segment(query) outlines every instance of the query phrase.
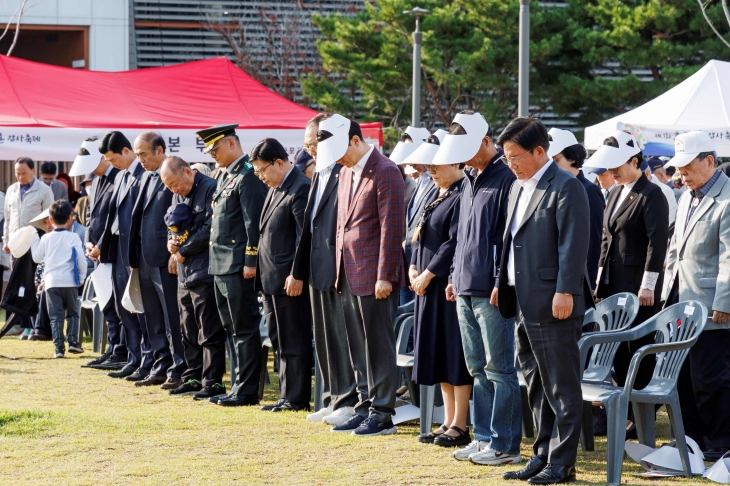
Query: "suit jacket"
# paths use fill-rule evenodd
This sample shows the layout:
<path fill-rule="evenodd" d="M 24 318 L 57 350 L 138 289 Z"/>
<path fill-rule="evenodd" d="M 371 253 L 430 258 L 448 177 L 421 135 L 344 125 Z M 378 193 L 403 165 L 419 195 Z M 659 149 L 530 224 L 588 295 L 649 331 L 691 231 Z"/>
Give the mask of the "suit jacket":
<path fill-rule="evenodd" d="M 416 191 L 410 201 L 406 206 L 406 215 L 405 213 L 406 225 L 405 244 L 404 246 L 406 262 L 410 263 L 413 249 L 412 238 L 424 207 L 426 204 L 434 199 L 434 195 L 438 193 L 438 189 L 430 177 L 419 195 Z M 409 218 L 407 209 L 411 209 Z M 415 198 L 418 194 L 418 199 Z"/>
<path fill-rule="evenodd" d="M 670 291 L 678 279 L 679 301 L 697 300 L 705 304 L 710 314 L 704 330 L 730 329 L 730 322 L 721 325 L 711 320 L 713 310 L 730 313 L 730 179 L 722 173 L 708 193 L 702 200 L 689 221 L 685 224 L 692 199 L 690 191 L 686 191 L 679 200 L 676 229 L 671 241 L 667 260 L 662 300 L 667 300 Z"/>
<path fill-rule="evenodd" d="M 345 167 L 340 173 L 340 183 L 338 189 L 338 214 L 336 248 L 338 280 L 336 286 L 339 290 L 340 270 L 344 265 L 347 280 L 353 294 L 359 296 L 374 295 L 376 280 L 388 281 L 392 283 L 394 292 L 405 285 L 404 270 L 404 258 L 402 244 L 405 208 L 404 199 L 404 182 L 400 172 L 395 164 L 374 148 L 364 167 L 359 182 L 351 198 L 353 170 Z"/>
<path fill-rule="evenodd" d="M 89 242 L 96 246 L 100 240 L 104 231 L 111 202 L 114 193 L 115 181 L 120 170 L 113 168 L 105 178 L 102 185 L 102 177 L 95 177 L 92 182 L 88 199 L 88 204 L 86 218 L 86 224 L 87 228 L 85 242 Z"/>
<path fill-rule="evenodd" d="M 68 190 L 65 184 L 58 180 L 54 178 L 49 186 L 52 192 L 54 197 L 54 201 L 57 200 L 64 199 L 68 200 Z"/>
<path fill-rule="evenodd" d="M 132 213 L 132 221 L 130 234 L 129 257 L 130 267 L 135 268 L 139 267 L 140 258 L 143 258 L 146 264 L 151 267 L 167 267 L 170 258 L 170 254 L 167 248 L 168 230 L 164 220 L 165 215 L 172 204 L 173 193 L 164 185 L 158 173 L 147 171 L 142 176 L 140 183 L 140 191 Z"/>
<path fill-rule="evenodd" d="M 213 197 L 213 210 L 210 240 L 210 261 L 209 274 L 214 275 L 225 275 L 242 272 L 244 266 L 256 267 L 259 241 L 259 226 L 262 210 L 268 187 L 254 174 L 253 166 L 245 155 L 232 164 L 230 173 L 224 169 L 219 171 L 217 178 L 217 187 Z"/>
<path fill-rule="evenodd" d="M 269 295 L 283 294 L 286 278 L 293 273 L 293 265 L 297 248 L 302 235 L 308 196 L 311 185 L 310 181 L 297 167 L 292 165 L 291 171 L 279 188 L 269 188 L 260 221 L 260 238 L 259 243 L 258 266 L 256 277 L 257 289 Z"/>
<path fill-rule="evenodd" d="M 604 298 L 619 292 L 638 293 L 644 272 L 656 272 L 662 275 L 669 236 L 668 209 L 666 200 L 660 188 L 651 182 L 642 174 L 616 212 L 615 216 L 610 219 L 621 193 L 619 189 L 611 191 L 604 217 L 604 227 L 601 257 L 598 264 L 601 269 L 600 282 L 596 289 L 596 296 Z M 661 277 L 655 289 L 655 302 L 659 302 L 661 294 Z"/>
<path fill-rule="evenodd" d="M 115 178 L 115 182 L 105 226 L 98 247 L 100 251 L 99 262 L 104 263 L 116 261 L 117 251 L 117 245 L 121 245 L 120 252 L 122 259 L 122 264 L 128 267 L 130 266 L 128 257 L 130 240 L 130 231 L 132 220 L 132 212 L 139 193 L 141 176 L 146 172 L 139 162 L 133 172 L 128 176 L 125 184 L 125 174 L 122 170 Z M 118 235 L 115 235 L 113 229 L 114 223 L 118 218 Z"/>
<path fill-rule="evenodd" d="M 516 181 L 512 186 L 509 197 L 507 220 L 502 251 L 501 268 L 498 281 L 500 314 L 506 318 L 516 317 L 517 303 L 527 322 L 542 323 L 553 321 L 552 302 L 555 293 L 573 294 L 573 310 L 570 317 L 581 317 L 593 303 L 590 287 L 587 281 L 586 270 L 589 236 L 589 208 L 585 189 L 577 179 L 551 162 L 550 166 L 542 176 L 528 204 L 523 218 L 514 237 L 514 250 L 515 287 L 508 286 L 508 260 L 513 240 L 510 230 L 521 188 Z"/>
<path fill-rule="evenodd" d="M 590 210 L 590 232 L 589 247 L 587 261 L 587 267 L 590 287 L 595 289 L 598 268 L 600 258 L 603 233 L 603 222 L 604 218 L 605 202 L 603 194 L 600 188 L 586 179 L 582 171 L 579 171 L 577 178 L 583 185 L 587 194 Z"/>
<path fill-rule="evenodd" d="M 337 274 L 336 263 L 336 246 L 337 212 L 338 208 L 337 193 L 340 172 L 343 167 L 339 165 L 335 165 L 328 180 L 314 215 L 312 210 L 320 182 L 319 173 L 315 173 L 311 186 L 309 197 L 305 211 L 302 235 L 296 253 L 292 274 L 297 280 L 308 280 L 315 289 L 325 292 L 334 292 Z M 313 223 L 314 232 L 310 231 Z"/>

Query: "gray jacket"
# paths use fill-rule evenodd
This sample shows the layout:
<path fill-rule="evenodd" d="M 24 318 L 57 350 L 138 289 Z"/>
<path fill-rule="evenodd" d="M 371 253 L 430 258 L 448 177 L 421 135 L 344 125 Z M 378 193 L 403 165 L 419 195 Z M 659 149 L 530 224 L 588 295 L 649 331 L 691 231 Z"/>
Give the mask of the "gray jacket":
<path fill-rule="evenodd" d="M 662 299 L 667 299 L 677 276 L 679 279 L 679 302 L 690 300 L 697 300 L 705 304 L 709 312 L 705 330 L 730 329 L 730 321 L 723 324 L 715 323 L 712 319 L 712 310 L 730 313 L 730 179 L 722 173 L 718 179 L 696 209 L 690 221 L 685 225 L 692 198 L 690 191 L 686 191 L 679 200 L 675 230 L 671 240 L 666 266 Z"/>
<path fill-rule="evenodd" d="M 54 201 L 64 199 L 68 200 L 68 190 L 65 184 L 60 181 L 54 178 L 49 186 L 53 194 Z"/>
<path fill-rule="evenodd" d="M 52 190 L 38 179 L 35 179 L 32 186 L 28 189 L 21 201 L 20 194 L 20 184 L 16 182 L 9 186 L 6 195 L 4 207 L 5 209 L 4 213 L 5 219 L 3 237 L 3 242 L 7 244 L 8 239 L 15 231 L 28 225 L 31 220 L 50 207 L 54 200 Z"/>

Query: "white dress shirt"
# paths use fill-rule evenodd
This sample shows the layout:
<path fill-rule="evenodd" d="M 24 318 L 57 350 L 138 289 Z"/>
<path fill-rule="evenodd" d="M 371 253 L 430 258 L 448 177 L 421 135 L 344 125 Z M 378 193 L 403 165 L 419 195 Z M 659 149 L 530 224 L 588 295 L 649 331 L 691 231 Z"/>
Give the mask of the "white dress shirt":
<path fill-rule="evenodd" d="M 336 163 L 332 163 L 331 165 L 323 169 L 317 173 L 318 182 L 317 189 L 311 215 L 310 224 L 310 229 L 313 233 L 314 226 L 313 225 L 314 216 L 317 211 L 317 209 Z"/>
<path fill-rule="evenodd" d="M 663 183 L 653 174 L 651 176 L 651 182 L 659 186 L 663 193 L 668 204 L 669 214 L 669 225 L 673 224 L 676 219 L 677 207 L 678 209 L 677 201 L 673 191 L 670 187 Z"/>
<path fill-rule="evenodd" d="M 508 285 L 515 286 L 514 248 L 514 238 L 523 219 L 528 205 L 541 178 L 554 161 L 551 158 L 546 164 L 529 179 L 525 181 L 517 180 L 516 182 L 522 187 L 510 226 L 510 230 L 512 237 L 508 261 Z"/>
<path fill-rule="evenodd" d="M 615 190 L 620 191 L 617 201 L 612 211 L 609 221 L 613 221 L 617 211 L 623 203 L 637 182 L 635 180 L 634 182 L 623 185 Z"/>
<path fill-rule="evenodd" d="M 361 159 L 352 169 L 353 173 L 351 192 L 351 200 L 354 195 L 357 187 L 359 183 L 362 173 L 367 162 L 374 149 L 374 146 L 371 146 L 367 153 Z"/>

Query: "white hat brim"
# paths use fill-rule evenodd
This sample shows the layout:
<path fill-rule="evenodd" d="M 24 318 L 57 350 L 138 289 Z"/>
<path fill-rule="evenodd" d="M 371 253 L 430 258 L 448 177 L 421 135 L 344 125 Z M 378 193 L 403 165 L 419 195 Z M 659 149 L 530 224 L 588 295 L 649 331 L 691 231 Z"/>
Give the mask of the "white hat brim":
<path fill-rule="evenodd" d="M 390 160 L 399 165 L 403 164 L 406 158 L 412 154 L 416 149 L 423 145 L 423 141 L 417 140 L 419 141 L 407 142 L 398 142 L 392 152 L 390 156 Z"/>
<path fill-rule="evenodd" d="M 684 167 L 690 164 L 694 159 L 698 157 L 699 153 L 678 153 L 668 161 L 663 167 L 672 167 L 679 168 Z"/>
<path fill-rule="evenodd" d="M 46 209 L 37 216 L 28 223 L 36 228 L 46 231 L 43 224 L 43 220 L 50 217 L 49 210 L 50 209 Z"/>
<path fill-rule="evenodd" d="M 341 160 L 347 151 L 348 143 L 347 139 L 342 140 L 336 135 L 333 136 L 317 144 L 317 153 L 315 169 L 318 172 Z"/>
<path fill-rule="evenodd" d="M 432 165 L 447 165 L 467 162 L 473 158 L 479 150 L 483 137 L 466 134 L 460 135 L 447 134 L 444 139 L 432 161 Z"/>
<path fill-rule="evenodd" d="M 618 148 L 607 145 L 602 145 L 590 158 L 585 161 L 583 167 L 591 168 L 614 169 L 621 166 L 631 159 L 631 157 L 636 155 L 641 151 L 632 147 Z"/>
<path fill-rule="evenodd" d="M 405 175 L 409 175 L 417 173 L 417 171 L 412 165 L 404 164 L 405 165 L 403 170 L 405 174 Z"/>
<path fill-rule="evenodd" d="M 440 145 L 429 143 L 425 143 L 419 147 L 410 155 L 404 160 L 403 164 L 415 164 L 432 165 L 435 157 L 439 149 Z"/>
<path fill-rule="evenodd" d="M 75 158 L 73 165 L 69 171 L 69 175 L 73 177 L 78 176 L 84 176 L 92 172 L 97 169 L 100 163 L 101 155 L 98 151 L 98 142 L 94 140 L 87 140 L 82 143 L 81 153 L 85 149 L 88 155 L 82 155 L 79 153 Z"/>
<path fill-rule="evenodd" d="M 37 233 L 36 229 L 32 226 L 27 226 L 17 230 L 11 234 L 8 240 L 8 246 L 13 257 L 17 259 L 26 254 L 31 248 L 34 238 Z"/>

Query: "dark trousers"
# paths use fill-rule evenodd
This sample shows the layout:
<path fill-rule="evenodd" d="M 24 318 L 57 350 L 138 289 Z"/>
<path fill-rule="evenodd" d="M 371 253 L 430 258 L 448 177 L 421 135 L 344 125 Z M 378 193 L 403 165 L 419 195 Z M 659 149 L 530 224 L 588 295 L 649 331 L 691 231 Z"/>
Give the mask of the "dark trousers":
<path fill-rule="evenodd" d="M 271 295 L 264 293 L 263 305 L 269 337 L 279 361 L 278 371 L 279 377 L 280 398 L 299 405 L 309 405 L 311 393 L 312 341 L 312 333 L 311 310 L 307 296 L 303 293 L 296 297 L 290 297 L 285 294 Z"/>
<path fill-rule="evenodd" d="M 131 351 L 127 345 L 127 333 L 117 310 L 115 300 L 111 298 L 102 311 L 107 327 L 107 342 L 110 352 L 114 355 L 125 359 L 129 358 L 127 363 L 139 365 L 140 361 L 140 347 L 139 343 L 133 343 Z M 113 263 L 112 271 L 116 280 L 115 270 L 117 265 Z M 124 286 L 120 295 L 120 303 L 124 290 Z M 126 279 L 124 284 L 126 287 Z M 135 359 L 132 359 L 133 355 Z"/>
<path fill-rule="evenodd" d="M 339 276 L 341 283 L 341 296 L 351 362 L 355 373 L 359 401 L 354 408 L 357 414 L 364 417 L 370 416 L 380 422 L 387 422 L 395 411 L 395 393 L 398 386 L 398 378 L 393 321 L 398 306 L 399 294 L 395 287 L 386 299 L 376 299 L 374 294 L 367 296 L 357 296 L 353 294 L 347 281 L 344 266 L 341 266 Z"/>
<path fill-rule="evenodd" d="M 211 386 L 217 383 L 221 383 L 225 370 L 225 353 L 226 333 L 222 325 L 215 301 L 214 283 L 210 280 L 178 288 L 178 302 L 182 332 L 182 340 L 187 368 L 182 377 L 183 382 L 190 380 L 197 380 L 202 382 L 203 386 Z"/>
<path fill-rule="evenodd" d="M 678 380 L 678 391 L 685 434 L 695 440 L 703 451 L 714 449 L 730 450 L 730 380 L 730 329 L 703 331 L 698 340 L 690 350 L 689 354 L 682 367 Z"/>
<path fill-rule="evenodd" d="M 109 319 L 109 314 L 118 317 L 121 322 L 123 330 L 122 334 L 123 340 L 114 344 L 110 338 L 109 343 L 116 355 L 126 357 L 129 365 L 136 366 L 142 375 L 147 375 L 152 365 L 152 355 L 148 340 L 143 323 L 139 320 L 144 318 L 142 314 L 133 314 L 123 307 L 122 300 L 130 276 L 129 269 L 122 262 L 120 251 L 118 248 L 117 253 L 117 263 L 113 263 L 113 303 L 108 304 L 103 311 L 108 324 L 109 335 L 112 331 L 112 323 Z M 114 308 L 113 312 L 109 308 L 111 304 Z"/>
<path fill-rule="evenodd" d="M 167 267 L 149 267 L 140 257 L 139 277 L 147 331 L 154 358 L 154 363 L 150 371 L 150 376 L 165 376 L 180 379 L 186 368 L 180 325 L 180 317 L 177 305 L 177 277 L 170 274 Z"/>
<path fill-rule="evenodd" d="M 225 275 L 218 275 L 214 277 L 216 302 L 220 318 L 227 335 L 231 373 L 233 380 L 231 395 L 240 396 L 258 396 L 261 364 L 261 339 L 259 325 L 261 317 L 258 308 L 257 293 L 254 288 L 254 279 L 244 279 L 241 271 Z"/>
<path fill-rule="evenodd" d="M 343 310 L 340 296 L 335 292 L 320 291 L 310 285 L 310 293 L 313 323 L 313 330 L 317 360 L 321 375 L 323 388 L 322 401 L 324 407 L 332 405 L 333 410 L 347 406 L 354 406 L 358 401 L 354 374 L 350 360 Z"/>
<path fill-rule="evenodd" d="M 51 337 L 52 333 L 49 314 L 48 315 L 46 292 L 40 292 L 38 296 L 38 304 L 39 302 L 38 312 L 35 317 L 30 318 L 32 322 L 33 334 Z"/>
<path fill-rule="evenodd" d="M 56 351 L 65 352 L 64 335 L 64 322 L 67 322 L 67 332 L 66 338 L 70 344 L 78 344 L 79 317 L 78 308 L 78 287 L 54 287 L 45 290 L 48 314 L 50 318 L 53 340 Z"/>
<path fill-rule="evenodd" d="M 565 466 L 574 466 L 576 459 L 580 432 L 583 402 L 582 400 L 580 355 L 577 343 L 581 336 L 583 316 L 546 323 L 536 323 L 526 322 L 519 308 L 515 331 L 515 340 L 518 360 L 527 385 L 528 400 L 534 416 L 537 420 L 537 436 L 533 446 L 534 454 L 544 457 L 548 463 Z"/>
<path fill-rule="evenodd" d="M 655 343 L 655 334 L 651 333 L 635 341 L 623 342 L 618 347 L 614 360 L 614 368 L 616 375 L 616 381 L 619 386 L 624 386 L 627 378 L 629 366 L 632 358 L 638 349 L 645 345 Z M 650 356 L 642 360 L 638 370 L 636 379 L 634 383 L 634 389 L 643 389 L 650 382 L 653 375 L 656 361 Z M 641 306 L 636 318 L 630 328 L 636 327 L 652 317 L 660 310 L 658 303 L 654 306 Z M 629 419 L 633 418 L 630 407 Z"/>

